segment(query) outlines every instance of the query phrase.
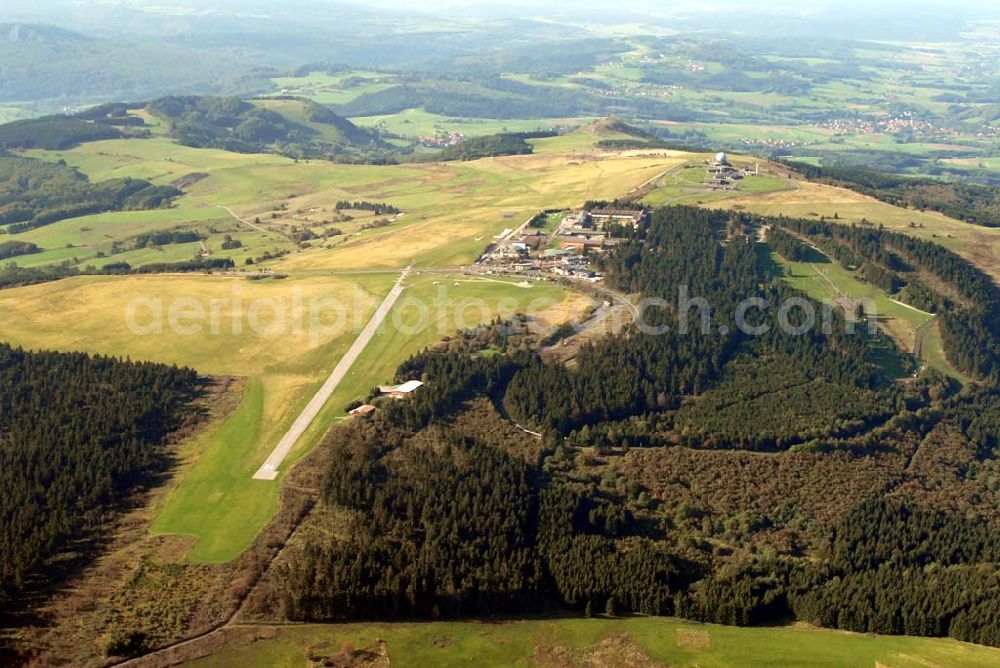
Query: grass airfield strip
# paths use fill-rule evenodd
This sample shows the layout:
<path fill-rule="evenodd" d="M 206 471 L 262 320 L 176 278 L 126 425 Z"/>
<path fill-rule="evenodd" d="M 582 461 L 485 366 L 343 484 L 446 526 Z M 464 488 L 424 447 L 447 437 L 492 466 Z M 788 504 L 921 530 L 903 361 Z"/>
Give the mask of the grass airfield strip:
<path fill-rule="evenodd" d="M 330 398 L 379 328 L 383 326 L 384 321 L 391 311 L 404 289 L 404 282 L 410 268 L 404 270 L 383 301 L 377 308 L 344 355 L 341 356 L 329 378 L 323 384 L 317 394 L 313 396 L 257 472 L 253 475 L 253 479 L 266 480 L 275 480 L 278 476 L 280 466 L 302 436 L 326 405 Z"/>
<path fill-rule="evenodd" d="M 0 291 L 0 308 L 7 314 L 0 326 L 0 339 L 25 347 L 87 351 L 191 366 L 206 374 L 247 377 L 243 398 L 235 413 L 188 442 L 180 456 L 191 468 L 167 495 L 152 528 L 154 533 L 193 535 L 197 540 L 188 558 L 195 562 L 223 563 L 240 555 L 275 511 L 280 486 L 250 478 L 316 391 L 397 278 L 395 273 L 362 273 L 357 275 L 292 277 L 282 280 L 253 281 L 229 276 L 76 277 L 53 283 Z M 582 312 L 590 302 L 551 284 L 496 280 L 488 281 L 436 273 L 410 276 L 407 290 L 281 468 L 287 470 L 344 414 L 343 407 L 354 398 L 363 398 L 374 385 L 391 380 L 397 366 L 408 356 L 458 330 L 526 309 L 538 310 L 538 319 L 554 324 Z M 135 334 L 128 327 L 124 316 L 132 300 L 143 300 L 134 318 L 141 326 L 152 323 L 148 304 L 160 300 L 165 314 L 181 298 L 203 305 L 206 315 L 201 331 L 184 335 L 165 325 L 161 333 Z M 337 317 L 324 310 L 322 321 L 330 331 L 313 341 L 308 326 L 294 330 L 295 293 L 306 310 L 311 300 L 335 297 L 346 305 L 347 321 L 337 326 Z M 272 304 L 280 304 L 285 324 L 272 334 L 256 334 L 250 329 L 247 312 L 237 333 L 232 325 L 233 308 L 219 309 L 219 334 L 210 333 L 210 301 L 232 299 L 238 295 L 248 311 L 261 304 L 258 315 L 265 330 L 277 323 Z M 181 319 L 181 326 L 193 327 L 197 319 Z"/>

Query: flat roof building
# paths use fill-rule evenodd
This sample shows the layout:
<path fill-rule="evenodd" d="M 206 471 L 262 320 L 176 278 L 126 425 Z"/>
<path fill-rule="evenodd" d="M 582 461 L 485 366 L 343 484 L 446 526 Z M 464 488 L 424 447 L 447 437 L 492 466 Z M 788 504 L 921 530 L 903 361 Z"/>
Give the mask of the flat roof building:
<path fill-rule="evenodd" d="M 424 383 L 418 380 L 410 380 L 396 386 L 380 386 L 379 391 L 383 394 L 387 395 L 393 398 L 403 398 L 405 397 L 420 387 L 424 385 Z"/>

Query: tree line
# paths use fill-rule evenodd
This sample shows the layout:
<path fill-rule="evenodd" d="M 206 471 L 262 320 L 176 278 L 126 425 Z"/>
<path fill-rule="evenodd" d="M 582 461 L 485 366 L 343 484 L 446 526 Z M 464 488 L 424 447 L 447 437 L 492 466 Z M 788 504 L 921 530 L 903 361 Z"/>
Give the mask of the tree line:
<path fill-rule="evenodd" d="M 226 270 L 234 268 L 236 263 L 230 258 L 210 257 L 174 262 L 157 262 L 135 267 L 124 261 L 109 262 L 99 267 L 89 265 L 82 268 L 74 266 L 67 261 L 62 263 L 37 267 L 21 267 L 12 262 L 0 269 L 0 289 L 19 287 L 54 281 L 73 276 L 88 275 L 118 275 L 185 272 L 206 272 Z"/>

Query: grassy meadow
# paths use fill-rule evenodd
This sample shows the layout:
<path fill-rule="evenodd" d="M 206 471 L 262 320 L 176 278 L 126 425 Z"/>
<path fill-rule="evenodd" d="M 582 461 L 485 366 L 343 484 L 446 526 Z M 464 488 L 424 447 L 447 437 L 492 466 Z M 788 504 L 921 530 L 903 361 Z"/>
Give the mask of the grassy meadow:
<path fill-rule="evenodd" d="M 656 187 L 643 197 L 642 201 L 649 206 L 676 205 L 697 205 L 791 189 L 795 187 L 786 178 L 773 174 L 763 173 L 758 176 L 749 176 L 737 181 L 735 190 L 710 190 L 703 183 L 706 173 L 703 161 L 711 156 L 706 155 L 697 160 L 691 160 L 665 174 L 663 178 L 656 182 Z M 733 161 L 736 167 L 752 167 L 755 161 L 739 159 Z"/>
<path fill-rule="evenodd" d="M 995 281 L 1000 281 L 1000 229 L 977 226 L 954 219 L 935 212 L 899 208 L 846 189 L 803 181 L 796 181 L 794 189 L 731 198 L 717 202 L 706 202 L 704 206 L 745 211 L 766 215 L 782 215 L 807 219 L 834 218 L 841 224 L 870 223 L 939 243 L 962 256 L 993 277 Z"/>
<path fill-rule="evenodd" d="M 323 381 L 395 281 L 395 272 L 336 276 L 307 276 L 255 281 L 229 276 L 82 277 L 0 292 L 0 307 L 7 316 L 0 327 L 0 339 L 25 347 L 86 351 L 190 366 L 205 374 L 247 377 L 243 399 L 234 415 L 186 444 L 182 457 L 191 467 L 168 495 L 152 527 L 154 533 L 194 535 L 197 540 L 188 558 L 197 562 L 226 562 L 241 554 L 275 510 L 280 484 L 250 478 Z M 518 312 L 537 312 L 538 319 L 551 325 L 581 313 L 589 302 L 554 285 L 435 274 L 412 276 L 407 290 L 379 332 L 285 464 L 284 471 L 315 444 L 328 428 L 344 417 L 344 407 L 351 400 L 364 398 L 374 385 L 391 381 L 397 366 L 410 355 L 458 330 Z M 337 299 L 343 310 L 321 300 Z"/>
<path fill-rule="evenodd" d="M 404 166 L 378 169 L 338 165 L 338 174 L 348 174 L 355 180 L 347 195 L 387 201 L 406 211 L 392 226 L 356 233 L 335 242 L 332 247 L 289 255 L 275 265 L 282 271 L 400 267 L 413 263 L 417 267 L 454 266 L 474 261 L 493 237 L 508 228 L 515 228 L 543 208 L 577 207 L 588 199 L 618 197 L 682 159 L 667 155 L 644 156 L 540 154 L 489 158 L 470 162 Z M 297 197 L 290 205 L 297 210 L 329 206 L 331 191 L 326 190 Z"/>
<path fill-rule="evenodd" d="M 349 120 L 362 127 L 379 128 L 386 132 L 408 138 L 423 137 L 432 137 L 437 133 L 461 134 L 472 137 L 508 132 L 530 132 L 547 129 L 557 126 L 570 126 L 585 123 L 588 119 L 575 118 L 557 119 L 493 119 L 446 116 L 429 112 L 421 108 L 412 108 L 393 114 L 353 117 Z M 318 99 L 310 95 L 311 99 Z"/>
<path fill-rule="evenodd" d="M 771 253 L 770 257 L 783 271 L 783 280 L 818 301 L 835 302 L 838 297 L 845 296 L 854 301 L 862 300 L 869 315 L 875 315 L 882 329 L 902 351 L 913 353 L 918 329 L 926 325 L 921 352 L 922 363 L 942 373 L 958 379 L 965 379 L 964 375 L 957 371 L 946 358 L 941 342 L 940 331 L 933 315 L 908 306 L 894 299 L 878 288 L 856 277 L 836 262 L 795 262 L 787 260 L 776 253 Z"/>
<path fill-rule="evenodd" d="M 282 93 L 310 98 L 318 103 L 326 105 L 344 104 L 364 94 L 375 93 L 395 85 L 385 80 L 389 78 L 375 72 L 363 71 L 353 71 L 349 73 L 335 73 L 313 72 L 301 77 L 280 77 L 272 79 L 276 87 L 280 88 Z"/>
<path fill-rule="evenodd" d="M 164 138 L 98 141 L 67 151 L 33 151 L 32 155 L 49 160 L 64 160 L 96 180 L 126 176 L 146 178 L 164 184 L 192 174 L 206 175 L 188 188 L 175 207 L 161 211 L 103 214 L 94 220 L 74 219 L 31 232 L 46 252 L 28 262 L 36 263 L 73 258 L 99 265 L 97 254 L 113 241 L 145 230 L 181 227 L 207 229 L 209 221 L 216 227 L 215 238 L 238 229 L 250 234 L 252 229 L 231 219 L 220 207 L 227 207 L 246 220 L 258 220 L 271 234 L 256 232 L 242 250 L 229 254 L 236 261 L 271 250 L 295 250 L 272 265 L 281 271 L 351 270 L 375 267 L 384 268 L 454 266 L 473 261 L 496 233 L 522 223 L 540 208 L 577 206 L 589 198 L 613 199 L 685 159 L 675 152 L 594 152 L 592 146 L 606 135 L 584 128 L 563 136 L 533 141 L 538 154 L 498 157 L 463 163 L 437 163 L 390 166 L 348 165 L 290 160 L 282 157 L 181 147 Z M 341 199 L 387 202 L 406 212 L 385 228 L 361 229 L 365 218 L 340 223 L 333 205 Z M 158 254 L 116 255 L 114 259 L 136 263 L 187 259 L 196 248 L 165 249 Z M 286 237 L 297 228 L 334 226 L 342 234 L 296 246 Z"/>
<path fill-rule="evenodd" d="M 999 665 L 1000 650 L 946 639 L 880 636 L 812 628 L 804 625 L 793 627 L 744 628 L 692 623 L 671 618 L 574 618 L 509 621 L 318 625 L 286 626 L 275 629 L 275 637 L 223 649 L 211 657 L 186 664 L 200 668 L 236 665 L 251 667 L 299 666 L 339 655 L 345 650 L 375 649 L 377 641 L 385 641 L 388 662 L 395 666 L 495 666 L 534 665 L 542 668 L 585 665 L 634 666 L 666 665 L 680 667 L 716 668 L 746 666 L 769 667 L 803 666 L 824 667 L 960 668 Z"/>

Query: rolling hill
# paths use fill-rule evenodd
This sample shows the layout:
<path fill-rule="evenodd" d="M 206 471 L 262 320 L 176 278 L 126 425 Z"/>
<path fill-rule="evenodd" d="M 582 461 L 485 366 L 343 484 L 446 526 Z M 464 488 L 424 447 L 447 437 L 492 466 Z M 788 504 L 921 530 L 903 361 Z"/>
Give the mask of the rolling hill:
<path fill-rule="evenodd" d="M 145 107 L 151 114 L 165 122 L 172 137 L 182 144 L 197 148 L 215 148 L 244 153 L 258 152 L 277 153 L 294 157 L 335 159 L 339 157 L 356 156 L 359 151 L 377 151 L 388 148 L 376 135 L 355 125 L 315 102 L 296 98 L 289 98 L 248 101 L 235 97 L 172 96 L 156 99 Z"/>

